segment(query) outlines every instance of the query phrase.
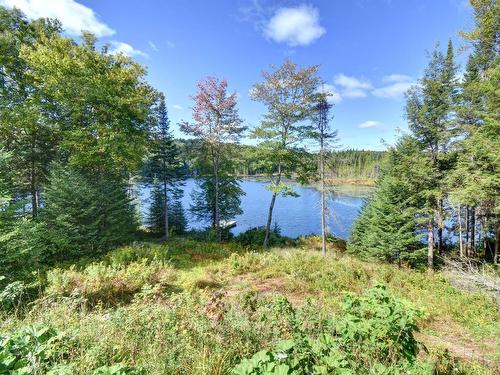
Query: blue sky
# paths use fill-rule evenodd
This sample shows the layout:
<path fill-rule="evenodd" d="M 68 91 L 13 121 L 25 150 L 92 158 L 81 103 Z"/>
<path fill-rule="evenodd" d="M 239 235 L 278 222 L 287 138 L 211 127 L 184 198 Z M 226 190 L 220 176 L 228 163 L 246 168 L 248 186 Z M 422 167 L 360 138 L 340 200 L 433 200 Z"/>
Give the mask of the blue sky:
<path fill-rule="evenodd" d="M 115 51 L 128 54 L 148 67 L 148 82 L 165 93 L 175 136 L 181 136 L 176 124 L 182 119 L 190 119 L 191 95 L 195 95 L 195 83 L 210 74 L 229 80 L 229 89 L 238 92 L 240 113 L 250 128 L 256 126 L 266 108 L 250 100 L 248 93 L 253 84 L 259 81 L 261 71 L 290 58 L 302 66 L 317 64 L 335 103 L 333 127 L 339 130 L 341 148 L 385 149 L 382 139 L 392 144 L 399 130 L 407 128 L 403 115 L 404 101 L 403 92 L 420 77 L 427 62 L 427 53 L 439 41 L 444 47 L 450 37 L 458 48 L 463 45 L 457 32 L 473 27 L 471 9 L 464 0 L 334 0 L 329 1 L 209 0 L 184 1 L 180 0 L 159 1 L 107 0 L 0 0 L 0 4 L 19 7 L 31 18 L 42 16 L 59 17 L 69 35 L 76 36 L 82 28 L 95 32 L 102 42 L 109 42 Z M 458 62 L 464 65 L 466 52 L 458 54 Z"/>

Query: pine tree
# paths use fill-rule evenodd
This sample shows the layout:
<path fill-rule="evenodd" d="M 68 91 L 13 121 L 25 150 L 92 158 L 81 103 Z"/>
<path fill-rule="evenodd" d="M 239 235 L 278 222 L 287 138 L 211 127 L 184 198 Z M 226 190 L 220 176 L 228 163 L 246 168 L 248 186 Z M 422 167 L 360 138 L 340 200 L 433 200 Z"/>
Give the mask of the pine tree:
<path fill-rule="evenodd" d="M 177 235 L 185 233 L 187 226 L 187 221 L 181 201 L 183 191 L 174 187 L 173 189 L 168 189 L 168 196 L 170 197 L 168 206 L 165 205 L 164 185 L 160 182 L 153 183 L 153 187 L 151 197 L 151 204 L 147 219 L 147 222 L 150 228 L 153 232 L 158 233 L 166 237 L 165 235 L 165 231 L 168 227 L 170 234 L 175 234 Z M 168 226 L 165 225 L 165 218 L 168 217 Z M 165 216 L 165 209 L 167 206 L 168 212 Z"/>
<path fill-rule="evenodd" d="M 423 246 L 420 240 L 421 236 L 422 224 L 419 218 L 425 209 L 426 196 L 424 186 L 430 182 L 428 163 L 421 153 L 420 147 L 417 141 L 409 136 L 400 140 L 395 148 L 390 150 L 387 162 L 384 166 L 374 194 L 365 204 L 358 218 L 353 225 L 347 251 L 364 257 L 387 261 L 404 260 L 415 264 Z"/>
<path fill-rule="evenodd" d="M 326 154 L 332 146 L 332 143 L 337 139 L 337 131 L 331 131 L 330 122 L 332 117 L 330 111 L 333 106 L 334 105 L 328 102 L 328 95 L 324 94 L 320 96 L 312 117 L 313 122 L 311 136 L 318 144 L 319 148 L 318 156 L 319 160 L 319 170 L 320 192 L 320 206 L 321 226 L 322 248 L 322 255 L 326 256 L 326 238 L 329 231 L 327 223 L 328 209 L 326 200 L 328 192 L 326 190 L 326 176 L 325 174 Z"/>
<path fill-rule="evenodd" d="M 498 150 L 500 146 L 500 27 L 498 20 L 500 2 L 493 0 L 475 0 L 471 2 L 475 16 L 475 29 L 462 35 L 471 43 L 473 50 L 469 57 L 463 82 L 459 105 L 458 118 L 461 126 L 458 141 L 455 146 L 458 157 L 456 167 L 448 177 L 451 190 L 450 196 L 453 203 L 457 205 L 459 211 L 465 205 L 465 256 L 475 252 L 475 230 L 476 212 L 481 212 L 482 218 L 481 223 L 485 255 L 497 264 L 500 244 L 500 186 Z M 494 248 L 490 249 L 489 236 L 494 237 Z"/>
<path fill-rule="evenodd" d="M 47 261 L 54 259 L 68 259 L 91 255 L 101 252 L 131 240 L 138 224 L 131 201 L 126 192 L 126 186 L 119 178 L 107 175 L 101 176 L 90 176 L 68 167 L 56 166 L 51 171 L 48 185 L 43 195 L 45 206 L 39 216 L 44 228 L 40 232 L 39 244 L 44 250 L 43 258 Z"/>
<path fill-rule="evenodd" d="M 190 208 L 190 212 L 194 219 L 204 222 L 209 222 L 212 228 L 216 228 L 215 219 L 217 218 L 221 221 L 227 221 L 242 213 L 241 207 L 241 197 L 244 193 L 236 179 L 232 175 L 223 173 L 219 175 L 218 188 L 218 198 L 217 200 L 219 208 L 217 216 L 215 212 L 216 193 L 215 188 L 214 177 L 209 175 L 203 176 L 197 178 L 198 187 L 192 192 L 192 204 Z"/>
<path fill-rule="evenodd" d="M 429 163 L 433 167 L 429 177 L 432 181 L 427 190 L 427 210 L 425 214 L 427 218 L 428 266 L 432 269 L 434 262 L 434 233 L 437 220 L 438 238 L 438 248 L 441 254 L 443 250 L 443 231 L 444 215 L 443 211 L 446 188 L 443 184 L 446 171 L 450 169 L 449 164 L 450 160 L 449 155 L 450 141 L 455 127 L 454 106 L 457 94 L 456 71 L 453 54 L 453 48 L 450 40 L 445 56 L 437 47 L 433 52 L 428 66 L 421 81 L 421 85 L 412 88 L 407 95 L 406 113 L 410 129 L 419 143 L 422 150 Z"/>
<path fill-rule="evenodd" d="M 162 233 L 165 239 L 168 239 L 172 222 L 172 218 L 169 217 L 172 210 L 170 206 L 178 205 L 178 201 L 182 198 L 182 179 L 184 175 L 178 149 L 170 129 L 170 122 L 167 111 L 164 96 L 160 95 L 159 102 L 155 110 L 156 123 L 151 132 L 151 153 L 149 161 L 145 168 L 146 181 L 154 183 L 151 210 L 148 217 L 149 223 L 157 233 Z M 175 232 L 184 232 L 185 226 L 180 226 Z M 157 225 L 162 221 L 162 229 Z"/>

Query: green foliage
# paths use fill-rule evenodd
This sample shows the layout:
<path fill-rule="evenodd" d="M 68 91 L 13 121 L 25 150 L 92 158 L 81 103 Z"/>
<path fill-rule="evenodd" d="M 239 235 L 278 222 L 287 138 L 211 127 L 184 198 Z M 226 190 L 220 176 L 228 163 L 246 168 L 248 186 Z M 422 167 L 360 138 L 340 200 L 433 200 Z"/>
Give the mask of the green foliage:
<path fill-rule="evenodd" d="M 383 285 L 379 285 L 365 293 L 361 298 L 351 294 L 346 295 L 343 307 L 344 313 L 340 319 L 331 322 L 326 326 L 333 326 L 333 332 L 323 331 L 317 339 L 308 337 L 302 327 L 306 322 L 302 322 L 291 305 L 285 300 L 276 300 L 274 308 L 278 314 L 288 320 L 293 331 L 293 339 L 278 342 L 271 351 L 262 350 L 249 359 L 245 359 L 232 370 L 233 374 L 243 375 L 258 374 L 327 374 L 334 373 L 345 374 L 376 373 L 395 374 L 404 369 L 412 369 L 418 352 L 418 343 L 412 334 L 417 330 L 416 321 L 418 313 L 390 294 Z"/>
<path fill-rule="evenodd" d="M 204 222 L 208 222 L 213 228 L 215 225 L 215 214 L 214 203 L 215 201 L 214 176 L 201 176 L 197 178 L 197 187 L 192 193 L 192 203 L 190 208 L 190 212 L 194 219 Z M 239 184 L 237 179 L 229 175 L 224 175 L 219 177 L 219 184 L 218 195 L 219 209 L 218 214 L 220 220 L 229 220 L 242 213 L 241 206 L 241 197 L 244 193 Z"/>
<path fill-rule="evenodd" d="M 26 293 L 28 289 L 24 282 L 20 281 L 15 281 L 8 284 L 0 291 L 0 309 L 9 310 L 21 304 L 22 303 L 22 299 Z M 3 277 L 0 277 L 0 281 L 2 281 Z"/>
<path fill-rule="evenodd" d="M 244 246 L 261 246 L 264 240 L 265 234 L 265 227 L 254 227 L 256 228 L 251 228 L 237 235 L 234 239 L 236 242 Z M 280 246 L 292 243 L 291 239 L 281 235 L 279 227 L 276 225 L 270 233 L 269 242 L 271 246 Z"/>
<path fill-rule="evenodd" d="M 375 179 L 379 176 L 381 167 L 387 152 L 361 150 L 340 150 L 327 153 L 327 165 L 330 166 L 330 175 L 334 178 L 370 178 Z"/>
<path fill-rule="evenodd" d="M 48 372 L 56 361 L 61 359 L 62 353 L 61 349 L 67 344 L 68 338 L 53 328 L 41 325 L 36 325 L 32 326 L 27 326 L 15 332 L 8 336 L 0 337 L 0 374 L 44 374 Z"/>
<path fill-rule="evenodd" d="M 38 233 L 38 245 L 44 249 L 42 256 L 45 261 L 50 261 L 75 258 L 98 253 L 129 241 L 137 227 L 137 222 L 131 200 L 127 195 L 124 184 L 118 179 L 111 176 L 88 176 L 68 167 L 54 166 L 48 185 L 44 195 L 45 205 L 40 221 L 44 224 Z"/>
<path fill-rule="evenodd" d="M 148 217 L 148 223 L 153 231 L 157 233 L 161 233 L 167 237 L 171 234 L 181 234 L 186 230 L 187 223 L 180 200 L 183 194 L 180 181 L 183 177 L 184 173 L 179 155 L 178 149 L 170 130 L 170 123 L 163 95 L 161 95 L 159 103 L 155 109 L 156 124 L 151 131 L 152 144 L 148 161 L 143 169 L 143 175 L 147 182 L 153 183 L 152 201 Z M 169 233 L 164 233 L 167 229 Z M 167 210 L 167 216 L 165 210 Z"/>
<path fill-rule="evenodd" d="M 429 180 L 427 160 L 421 156 L 419 146 L 413 138 L 407 138 L 401 140 L 395 149 L 389 151 L 388 160 L 378 181 L 376 190 L 372 197 L 368 199 L 352 228 L 351 235 L 348 245 L 348 251 L 357 254 L 362 257 L 388 261 L 405 261 L 417 267 L 426 258 L 422 257 L 419 229 L 422 225 L 420 218 L 425 211 L 426 193 L 421 187 Z"/>
<path fill-rule="evenodd" d="M 23 326 L 38 324 L 52 327 L 71 336 L 71 342 L 58 349 L 58 357 L 50 361 L 51 374 L 91 374 L 99 368 L 131 367 L 151 375 L 184 373 L 189 374 L 228 373 L 243 360 L 265 348 L 270 361 L 277 365 L 285 363 L 291 368 L 307 368 L 306 373 L 314 373 L 311 366 L 319 373 L 337 370 L 360 374 L 368 373 L 389 374 L 432 374 L 436 365 L 443 374 L 449 371 L 466 374 L 493 374 L 479 363 L 471 365 L 438 351 L 432 340 L 426 343 L 430 353 L 424 358 L 417 358 L 411 365 L 413 323 L 423 330 L 423 338 L 430 336 L 439 343 L 441 337 L 433 332 L 435 322 L 448 322 L 439 329 L 443 336 L 454 335 L 457 328 L 467 337 L 467 345 L 491 342 L 498 334 L 498 311 L 486 296 L 461 292 L 453 288 L 441 273 L 428 274 L 381 264 L 368 263 L 348 256 L 321 256 L 319 252 L 294 248 L 257 253 L 245 253 L 242 247 L 234 243 L 206 242 L 173 237 L 169 242 L 160 244 L 139 244 L 112 250 L 98 261 L 68 268 L 58 268 L 49 272 L 46 287 L 41 297 L 16 314 L 2 316 L 1 336 L 11 336 Z M 418 315 L 402 298 L 429 312 L 424 316 Z M 388 288 L 370 286 L 383 282 Z"/>
<path fill-rule="evenodd" d="M 179 191 L 182 195 L 182 191 L 176 188 L 170 189 L 167 186 L 167 191 L 169 195 L 168 200 L 168 218 L 169 234 L 179 235 L 184 234 L 187 228 L 187 219 L 180 199 L 181 197 Z M 151 196 L 151 204 L 147 219 L 147 223 L 149 227 L 153 232 L 165 235 L 165 214 L 164 187 L 158 182 L 153 185 Z"/>

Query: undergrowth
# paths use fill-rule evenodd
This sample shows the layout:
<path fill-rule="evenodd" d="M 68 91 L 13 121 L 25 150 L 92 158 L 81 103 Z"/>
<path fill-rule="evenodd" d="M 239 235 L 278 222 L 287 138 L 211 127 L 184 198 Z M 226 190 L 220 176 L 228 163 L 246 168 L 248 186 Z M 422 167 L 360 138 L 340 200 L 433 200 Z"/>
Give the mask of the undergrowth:
<path fill-rule="evenodd" d="M 0 315 L 0 374 L 28 373 L 45 374 L 325 374 L 400 374 L 494 374 L 498 353 L 486 353 L 483 362 L 458 358 L 440 346 L 429 346 L 420 341 L 420 335 L 458 335 L 478 343 L 492 341 L 500 334 L 498 323 L 500 315 L 493 301 L 486 295 L 458 291 L 440 273 L 428 274 L 382 264 L 367 263 L 342 254 L 341 244 L 331 242 L 330 246 L 339 250 L 324 258 L 312 249 L 317 245 L 312 239 L 302 239 L 296 247 L 263 252 L 233 243 L 209 243 L 192 240 L 174 239 L 167 244 L 144 243 L 120 248 L 97 259 L 70 266 L 62 264 L 48 271 L 39 281 L 41 294 L 35 299 L 17 301 L 13 286 Z M 435 331 L 439 322 L 440 332 Z"/>

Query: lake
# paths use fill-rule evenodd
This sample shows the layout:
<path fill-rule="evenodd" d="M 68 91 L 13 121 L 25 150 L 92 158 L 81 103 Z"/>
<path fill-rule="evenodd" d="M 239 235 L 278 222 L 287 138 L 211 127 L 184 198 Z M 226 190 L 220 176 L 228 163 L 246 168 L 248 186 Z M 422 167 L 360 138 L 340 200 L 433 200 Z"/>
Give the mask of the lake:
<path fill-rule="evenodd" d="M 302 235 L 317 234 L 321 232 L 319 204 L 319 191 L 313 187 L 304 186 L 291 182 L 291 184 L 300 197 L 277 197 L 273 213 L 273 224 L 277 223 L 283 235 L 291 237 L 297 237 Z M 329 225 L 332 233 L 340 238 L 347 239 L 352 225 L 359 212 L 364 200 L 373 189 L 369 187 L 348 185 L 336 187 L 335 192 L 328 198 L 329 216 Z M 267 182 L 262 179 L 244 179 L 240 184 L 246 194 L 241 199 L 242 214 L 235 217 L 237 224 L 231 231 L 236 235 L 250 228 L 265 225 L 272 193 L 266 189 Z M 188 178 L 185 182 L 182 204 L 186 212 L 190 229 L 201 229 L 207 226 L 207 223 L 196 221 L 189 217 L 188 211 L 191 201 L 191 193 L 196 187 L 196 181 Z M 149 210 L 150 187 L 142 186 L 139 190 L 142 211 L 143 215 Z"/>

